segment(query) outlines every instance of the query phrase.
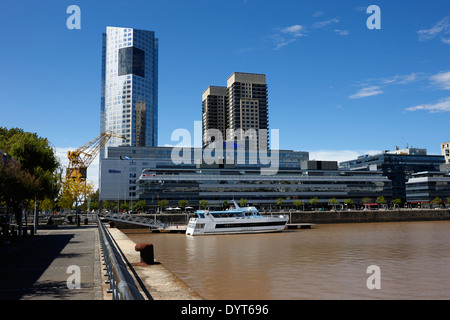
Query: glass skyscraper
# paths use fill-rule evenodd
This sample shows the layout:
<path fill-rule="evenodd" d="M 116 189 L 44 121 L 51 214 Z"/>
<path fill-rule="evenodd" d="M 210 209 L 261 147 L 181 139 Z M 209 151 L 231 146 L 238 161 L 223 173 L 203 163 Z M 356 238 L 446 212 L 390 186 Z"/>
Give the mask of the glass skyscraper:
<path fill-rule="evenodd" d="M 100 154 L 102 159 L 105 155 L 106 148 L 110 146 L 157 146 L 158 92 L 158 41 L 154 32 L 130 28 L 108 27 L 103 35 L 102 57 L 101 100 L 100 131 L 104 132 L 110 130 L 123 136 L 127 139 L 111 138 Z"/>

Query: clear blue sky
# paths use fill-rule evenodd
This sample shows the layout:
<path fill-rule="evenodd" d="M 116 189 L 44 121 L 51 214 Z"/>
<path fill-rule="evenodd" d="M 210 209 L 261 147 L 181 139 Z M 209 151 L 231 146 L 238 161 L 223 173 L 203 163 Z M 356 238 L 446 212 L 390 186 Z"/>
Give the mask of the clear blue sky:
<path fill-rule="evenodd" d="M 371 150 L 384 150 L 409 145 L 428 149 L 429 154 L 440 154 L 440 142 L 450 141 L 450 2 L 446 0 L 421 1 L 385 0 L 328 1 L 240 0 L 105 1 L 59 0 L 55 1 L 2 1 L 0 5 L 0 95 L 0 126 L 19 127 L 49 139 L 52 145 L 59 149 L 79 147 L 99 134 L 101 51 L 101 36 L 107 26 L 130 27 L 155 31 L 159 41 L 159 145 L 176 144 L 170 140 L 172 131 L 180 127 L 193 131 L 195 121 L 201 121 L 201 94 L 210 85 L 226 85 L 226 78 L 234 72 L 266 73 L 269 91 L 269 128 L 280 130 L 280 148 L 311 151 L 311 158 L 336 156 L 338 160 Z M 70 30 L 66 27 L 67 7 L 74 4 L 81 8 L 81 30 Z M 365 23 L 370 16 L 365 9 L 373 3 L 381 8 L 381 29 L 369 30 Z"/>

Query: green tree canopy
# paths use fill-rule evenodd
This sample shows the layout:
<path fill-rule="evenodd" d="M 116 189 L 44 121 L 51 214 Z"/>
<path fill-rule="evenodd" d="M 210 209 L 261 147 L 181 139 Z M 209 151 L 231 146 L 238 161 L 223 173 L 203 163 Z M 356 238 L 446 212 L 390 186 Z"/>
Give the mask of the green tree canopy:
<path fill-rule="evenodd" d="M 379 204 L 385 204 L 386 202 L 386 201 L 384 197 L 385 196 L 378 196 L 376 200 L 376 203 Z"/>
<path fill-rule="evenodd" d="M 299 207 L 303 205 L 303 201 L 299 200 L 294 200 L 293 203 L 294 206 L 298 208 Z"/>
<path fill-rule="evenodd" d="M 6 162 L 0 161 L 0 202 L 4 202 L 6 206 L 12 208 L 18 222 L 20 219 L 20 208 L 24 201 L 28 199 L 32 199 L 31 195 L 35 194 L 40 188 L 40 183 L 34 176 L 27 171 L 22 169 L 20 165 L 12 161 Z"/>
<path fill-rule="evenodd" d="M 344 203 L 348 206 L 355 204 L 353 203 L 355 202 L 351 199 L 348 199 L 344 200 Z"/>
<path fill-rule="evenodd" d="M 373 200 L 369 197 L 364 197 L 363 199 L 362 197 L 361 203 L 371 203 L 372 201 Z"/>
<path fill-rule="evenodd" d="M 206 200 L 200 200 L 199 204 L 202 208 L 206 209 L 206 208 L 209 204 L 210 203 Z"/>
<path fill-rule="evenodd" d="M 276 202 L 278 206 L 281 206 L 283 202 L 283 199 L 281 198 L 277 198 Z"/>
<path fill-rule="evenodd" d="M 49 141 L 45 138 L 41 138 L 35 133 L 26 132 L 18 128 L 14 128 L 8 129 L 0 126 L 0 150 L 8 154 L 16 160 L 20 164 L 20 168 L 35 177 L 39 181 L 40 187 L 32 190 L 28 190 L 28 195 L 29 199 L 35 199 L 44 200 L 45 198 L 54 199 L 58 195 L 59 189 L 58 179 L 61 172 L 60 170 L 61 166 L 57 159 L 53 149 L 50 145 Z"/>

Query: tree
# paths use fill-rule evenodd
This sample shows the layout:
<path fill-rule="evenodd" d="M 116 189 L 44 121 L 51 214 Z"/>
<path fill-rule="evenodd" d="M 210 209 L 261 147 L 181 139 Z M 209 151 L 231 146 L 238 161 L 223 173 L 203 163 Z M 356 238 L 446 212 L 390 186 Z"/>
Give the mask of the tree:
<path fill-rule="evenodd" d="M 384 207 L 385 206 L 387 201 L 385 200 L 384 196 L 378 196 L 376 200 L 376 202 L 379 206 L 380 205 Z"/>
<path fill-rule="evenodd" d="M 299 200 L 295 200 L 294 199 L 293 204 L 297 209 L 297 211 L 299 207 L 302 206 L 303 206 L 303 201 Z"/>
<path fill-rule="evenodd" d="M 247 200 L 243 198 L 241 198 L 240 201 L 240 205 L 241 207 L 245 207 L 247 204 Z"/>
<path fill-rule="evenodd" d="M 186 200 L 179 200 L 178 205 L 184 208 L 184 211 L 185 209 L 188 205 L 190 203 Z"/>
<path fill-rule="evenodd" d="M 200 200 L 199 204 L 201 208 L 202 207 L 203 209 L 207 209 L 206 208 L 209 204 L 209 202 L 208 201 L 203 199 L 204 200 Z"/>
<path fill-rule="evenodd" d="M 54 200 L 54 199 L 45 198 L 45 199 L 40 202 L 39 207 L 40 209 L 45 210 L 51 211 L 52 210 L 55 208 L 56 204 Z"/>
<path fill-rule="evenodd" d="M 442 203 L 442 199 L 441 198 L 436 196 L 432 201 L 432 203 L 436 205 L 440 205 Z"/>
<path fill-rule="evenodd" d="M 318 203 L 319 202 L 317 197 L 314 197 L 314 198 L 310 200 L 310 204 L 313 205 L 314 209 Z"/>
<path fill-rule="evenodd" d="M 58 178 L 60 165 L 47 139 L 41 138 L 34 133 L 25 132 L 21 129 L 16 128 L 8 129 L 0 126 L 0 149 L 10 157 L 0 158 L 0 202 L 3 201 L 7 207 L 11 208 L 19 225 L 19 230 L 21 230 L 22 216 L 22 208 L 32 200 L 44 200 L 45 198 L 54 199 L 57 195 L 59 191 Z"/>
<path fill-rule="evenodd" d="M 138 201 L 135 205 L 136 209 L 141 212 L 145 212 L 147 208 L 147 205 L 145 201 L 143 200 Z"/>
<path fill-rule="evenodd" d="M 370 203 L 372 202 L 372 199 L 369 197 L 364 197 L 363 199 L 362 197 L 361 204 Z"/>
<path fill-rule="evenodd" d="M 340 203 L 339 202 L 336 198 L 333 198 L 329 200 L 329 204 L 330 204 L 332 205 L 334 210 L 336 210 L 336 205 Z"/>
<path fill-rule="evenodd" d="M 37 193 L 41 187 L 40 182 L 30 173 L 26 170 L 22 169 L 20 164 L 12 161 L 5 162 L 0 159 L 0 202 L 4 202 L 6 206 L 11 208 L 15 216 L 17 223 L 21 228 L 22 218 L 22 208 L 26 199 L 32 199 L 32 195 Z"/>
<path fill-rule="evenodd" d="M 42 200 L 46 198 L 53 199 L 57 197 L 59 190 L 58 177 L 62 170 L 59 162 L 48 140 L 40 137 L 36 133 L 24 132 L 22 129 L 16 128 L 7 129 L 0 126 L 0 150 L 12 156 L 20 165 L 23 170 L 27 171 L 39 181 L 40 187 L 31 194 L 29 194 L 29 199 L 35 199 Z"/>
<path fill-rule="evenodd" d="M 130 208 L 130 204 L 126 202 L 125 202 L 121 204 L 121 210 L 123 210 L 125 212 L 129 210 Z"/>
<path fill-rule="evenodd" d="M 105 209 L 109 211 L 113 211 L 112 210 L 116 209 L 117 205 L 115 202 L 105 200 L 103 204 L 104 209 Z"/>
<path fill-rule="evenodd" d="M 88 209 L 91 210 L 98 210 L 100 206 L 99 203 L 99 189 L 98 189 L 88 197 Z"/>
<path fill-rule="evenodd" d="M 283 199 L 281 198 L 277 198 L 277 203 L 276 201 L 277 205 L 277 206 L 281 207 L 282 203 L 283 203 Z"/>
<path fill-rule="evenodd" d="M 385 196 L 378 196 L 376 200 L 376 203 L 379 204 L 385 204 L 386 202 L 386 201 L 384 197 Z"/>
<path fill-rule="evenodd" d="M 396 200 L 395 198 L 392 202 L 392 203 L 394 206 L 395 208 L 395 206 L 400 207 L 402 204 L 402 200 L 398 198 Z"/>
<path fill-rule="evenodd" d="M 345 205 L 348 207 L 354 205 L 354 201 L 351 199 L 347 199 L 345 200 L 344 201 Z"/>
<path fill-rule="evenodd" d="M 86 199 L 94 193 L 94 188 L 92 184 L 86 182 L 86 180 L 82 179 L 80 172 L 74 177 L 64 179 L 62 185 L 61 194 L 58 202 L 61 207 L 68 209 L 74 208 L 78 213 L 78 206 L 82 203 L 86 204 Z"/>
<path fill-rule="evenodd" d="M 170 203 L 166 200 L 159 200 L 158 199 L 157 204 L 160 208 L 160 212 L 162 212 L 163 208 L 167 206 Z"/>

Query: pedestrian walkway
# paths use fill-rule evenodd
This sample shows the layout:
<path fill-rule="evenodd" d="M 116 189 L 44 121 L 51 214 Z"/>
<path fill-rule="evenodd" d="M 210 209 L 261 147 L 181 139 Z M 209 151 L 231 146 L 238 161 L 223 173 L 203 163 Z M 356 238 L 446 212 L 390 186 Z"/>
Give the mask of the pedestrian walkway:
<path fill-rule="evenodd" d="M 98 228 L 96 224 L 91 225 L 83 225 L 79 227 L 63 225 L 51 230 L 42 229 L 37 231 L 34 236 L 29 236 L 18 242 L 0 247 L 0 300 L 103 300 L 98 235 Z M 75 275 L 74 270 L 79 270 L 80 280 L 79 289 L 69 277 Z"/>

